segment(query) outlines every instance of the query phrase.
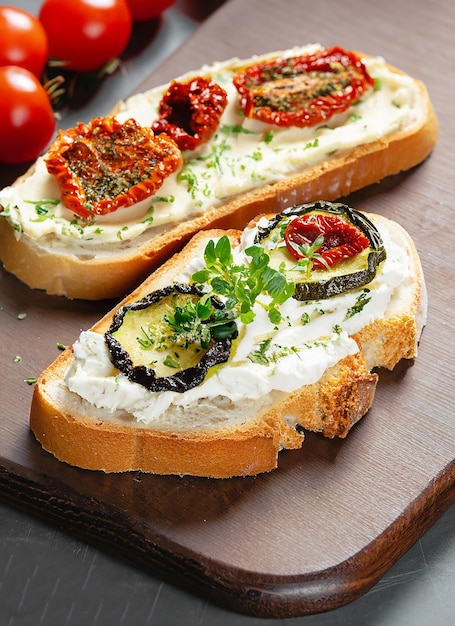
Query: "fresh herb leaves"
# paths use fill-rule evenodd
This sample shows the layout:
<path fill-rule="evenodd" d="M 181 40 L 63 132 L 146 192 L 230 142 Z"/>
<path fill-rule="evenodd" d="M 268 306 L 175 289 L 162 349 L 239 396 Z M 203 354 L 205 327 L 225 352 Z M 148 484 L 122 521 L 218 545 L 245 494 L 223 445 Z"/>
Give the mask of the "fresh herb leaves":
<path fill-rule="evenodd" d="M 295 270 L 299 270 L 303 272 L 306 278 L 310 277 L 313 267 L 314 260 L 318 260 L 325 265 L 326 268 L 330 268 L 328 264 L 325 260 L 322 255 L 317 252 L 321 247 L 324 241 L 323 235 L 321 234 L 315 239 L 311 245 L 304 243 L 300 245 L 289 239 L 289 244 L 294 248 L 301 257 L 298 260 L 296 265 L 291 269 Z"/>
<path fill-rule="evenodd" d="M 268 338 L 260 343 L 257 349 L 251 352 L 248 357 L 251 362 L 266 366 L 268 366 L 270 362 L 268 357 L 266 353 L 271 343 L 271 338 Z"/>
<path fill-rule="evenodd" d="M 37 218 L 30 220 L 33 222 L 41 222 L 47 219 L 54 219 L 54 214 L 52 209 L 59 204 L 60 200 L 53 198 L 46 198 L 38 201 L 26 200 L 27 203 L 34 205 L 37 216 Z"/>
<path fill-rule="evenodd" d="M 164 318 L 171 328 L 172 343 L 186 347 L 191 343 L 199 343 L 203 349 L 207 349 L 212 339 L 218 340 L 235 337 L 237 333 L 237 328 L 235 323 L 232 319 L 232 313 L 223 309 L 214 309 L 209 295 L 204 295 L 197 301 L 188 300 L 183 306 L 176 306 L 172 315 L 165 315 Z"/>
<path fill-rule="evenodd" d="M 220 130 L 226 134 L 235 134 L 233 135 L 241 134 L 255 134 L 255 132 L 244 128 L 243 126 L 237 124 L 235 125 L 225 125 L 227 124 L 220 126 Z"/>
<path fill-rule="evenodd" d="M 365 306 L 371 299 L 371 294 L 369 297 L 370 289 L 366 288 L 362 292 L 357 298 L 355 304 L 346 311 L 345 319 L 349 319 L 358 313 L 362 311 Z"/>
<path fill-rule="evenodd" d="M 197 283 L 209 285 L 213 294 L 225 298 L 225 305 L 228 310 L 232 310 L 243 323 L 248 324 L 254 319 L 255 315 L 253 308 L 257 302 L 267 310 L 270 321 L 275 324 L 279 323 L 281 319 L 280 306 L 294 294 L 295 284 L 287 281 L 283 273 L 269 266 L 269 257 L 260 246 L 252 246 L 245 250 L 246 255 L 252 259 L 249 263 L 235 264 L 228 236 L 224 235 L 216 242 L 209 240 L 204 253 L 205 268 L 193 274 L 192 279 Z M 269 302 L 263 302 L 258 298 L 262 293 L 269 296 Z"/>
<path fill-rule="evenodd" d="M 238 330 L 232 312 L 222 307 L 218 308 L 214 307 L 210 294 L 205 294 L 198 299 L 188 298 L 183 302 L 180 297 L 180 303 L 174 302 L 172 306 L 172 312 L 164 314 L 163 318 L 166 325 L 160 328 L 141 325 L 141 334 L 135 338 L 143 350 L 154 349 L 158 351 L 163 351 L 175 346 L 186 349 L 191 345 L 198 345 L 204 350 L 208 349 L 213 339 L 219 340 L 236 338 Z"/>
<path fill-rule="evenodd" d="M 295 353 L 298 357 L 299 349 L 301 348 L 294 346 L 292 347 L 276 345 L 272 345 L 272 338 L 267 338 L 260 343 L 257 350 L 252 351 L 248 354 L 248 358 L 251 362 L 267 366 L 273 363 L 277 363 L 280 358 L 288 356 Z"/>

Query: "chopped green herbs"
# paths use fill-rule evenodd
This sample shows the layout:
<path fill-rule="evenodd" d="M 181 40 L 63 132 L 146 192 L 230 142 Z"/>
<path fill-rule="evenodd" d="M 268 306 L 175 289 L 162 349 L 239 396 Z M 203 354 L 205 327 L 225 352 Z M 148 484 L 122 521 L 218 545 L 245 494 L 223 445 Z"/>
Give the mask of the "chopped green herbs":
<path fill-rule="evenodd" d="M 202 349 L 207 350 L 213 338 L 217 340 L 236 337 L 237 330 L 232 311 L 214 308 L 209 295 L 203 295 L 198 300 L 188 299 L 181 305 L 175 302 L 171 313 L 166 313 L 164 317 L 165 327 L 157 327 L 141 326 L 141 335 L 135 338 L 143 350 L 155 349 L 157 351 L 164 351 L 173 345 L 185 349 L 192 345 L 199 344 Z"/>
<path fill-rule="evenodd" d="M 313 141 L 309 142 L 306 143 L 303 149 L 305 150 L 309 149 L 316 148 L 319 146 L 319 139 L 317 136 Z"/>
<path fill-rule="evenodd" d="M 298 355 L 300 348 L 295 346 L 289 347 L 288 346 L 272 345 L 270 337 L 260 343 L 258 349 L 253 351 L 248 355 L 248 359 L 252 362 L 260 365 L 269 366 L 270 364 L 277 363 L 280 358 L 294 354 Z M 311 347 L 307 345 L 304 347 Z"/>
<path fill-rule="evenodd" d="M 271 342 L 271 338 L 268 338 L 260 343 L 258 349 L 251 352 L 247 357 L 254 363 L 267 366 L 269 365 L 269 359 L 266 353 L 269 347 Z"/>
<path fill-rule="evenodd" d="M 162 363 L 168 367 L 175 369 L 178 369 L 180 366 L 179 362 L 169 355 L 168 354 Z"/>
<path fill-rule="evenodd" d="M 255 132 L 248 129 L 245 129 L 243 126 L 239 125 L 222 125 L 219 130 L 227 134 L 256 134 Z"/>
<path fill-rule="evenodd" d="M 153 204 L 148 210 L 147 215 L 142 221 L 142 223 L 145 223 L 152 224 L 154 220 L 154 211 L 155 209 Z"/>
<path fill-rule="evenodd" d="M 200 300 L 196 301 L 188 300 L 183 307 L 176 306 L 172 315 L 165 315 L 165 321 L 168 323 L 171 330 L 171 337 L 172 343 L 186 347 L 192 343 L 200 343 L 203 349 L 207 349 L 212 338 L 218 339 L 233 336 L 237 331 L 236 326 L 230 323 L 232 317 L 231 313 L 223 310 L 213 310 L 211 299 L 204 295 Z M 218 332 L 222 327 L 223 331 Z"/>
<path fill-rule="evenodd" d="M 186 181 L 187 185 L 187 189 L 192 198 L 195 199 L 195 196 L 198 189 L 198 180 L 196 175 L 189 165 L 185 165 L 182 169 L 177 176 L 177 181 L 180 182 Z"/>
<path fill-rule="evenodd" d="M 210 153 L 204 156 L 199 156 L 196 160 L 205 161 L 207 167 L 214 168 L 221 174 L 223 173 L 223 169 L 221 165 L 221 156 L 227 151 L 232 149 L 231 143 L 230 145 L 225 138 L 219 142 L 212 145 Z"/>
<path fill-rule="evenodd" d="M 33 222 L 39 222 L 43 221 L 47 219 L 54 219 L 54 214 L 52 209 L 59 204 L 60 200 L 55 198 L 47 198 L 36 201 L 28 200 L 24 202 L 34 205 L 37 216 L 35 219 L 31 220 Z"/>
<path fill-rule="evenodd" d="M 248 157 L 256 161 L 259 161 L 263 159 L 263 154 L 260 148 L 259 147 Z"/>
<path fill-rule="evenodd" d="M 351 318 L 358 313 L 362 311 L 365 306 L 371 300 L 371 296 L 367 295 L 370 293 L 370 289 L 364 289 L 361 294 L 357 297 L 356 302 L 353 306 L 348 309 L 345 316 L 345 320 Z"/>
<path fill-rule="evenodd" d="M 23 231 L 22 225 L 14 218 L 13 214 L 19 210 L 16 204 L 12 209 L 10 205 L 4 206 L 0 204 L 0 216 L 6 219 L 14 230 L 19 233 L 22 233 Z"/>
<path fill-rule="evenodd" d="M 128 226 L 123 226 L 122 229 L 117 232 L 117 238 L 122 241 L 123 239 L 123 234 L 128 230 Z"/>

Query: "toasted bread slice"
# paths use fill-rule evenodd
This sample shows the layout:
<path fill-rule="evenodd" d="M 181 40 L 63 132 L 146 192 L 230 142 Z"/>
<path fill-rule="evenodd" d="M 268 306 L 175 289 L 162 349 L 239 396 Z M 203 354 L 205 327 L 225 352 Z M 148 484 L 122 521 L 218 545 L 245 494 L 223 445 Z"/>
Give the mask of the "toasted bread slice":
<path fill-rule="evenodd" d="M 136 470 L 161 474 L 186 474 L 218 478 L 253 475 L 275 469 L 280 449 L 293 449 L 302 447 L 305 430 L 317 431 L 328 437 L 345 437 L 351 428 L 372 406 L 378 375 L 374 367 L 393 368 L 400 359 L 416 357 L 419 340 L 426 317 L 426 292 L 420 262 L 413 243 L 406 231 L 396 223 L 381 216 L 369 215 L 383 236 L 390 258 L 394 257 L 393 247 L 401 260 L 399 275 L 383 312 L 362 317 L 353 336 L 357 345 L 347 354 L 324 367 L 315 380 L 283 392 L 274 389 L 249 397 L 205 394 L 203 386 L 187 401 L 179 399 L 145 421 L 120 406 L 103 409 L 97 401 L 91 402 L 91 392 L 82 392 L 85 398 L 68 388 L 68 374 L 75 362 L 73 348 L 69 347 L 41 375 L 35 387 L 30 418 L 31 429 L 42 446 L 62 461 L 87 469 L 114 472 Z M 114 314 L 122 307 L 172 283 L 202 257 L 207 241 L 228 234 L 234 247 L 241 240 L 242 232 L 214 230 L 200 233 L 180 252 L 166 263 L 91 329 L 100 338 L 111 326 Z M 383 288 L 373 282 L 370 291 Z M 88 373 L 87 389 L 92 387 Z"/>
<path fill-rule="evenodd" d="M 0 219 L 0 256 L 5 268 L 31 287 L 44 290 L 50 294 L 93 300 L 123 296 L 134 288 L 153 270 L 183 247 L 195 233 L 208 228 L 242 228 L 258 214 L 279 210 L 287 206 L 320 199 L 333 200 L 417 165 L 431 153 L 437 139 L 438 122 L 425 85 L 378 60 L 370 60 L 373 74 L 384 88 L 373 90 L 364 98 L 366 105 L 352 107 L 330 128 L 320 125 L 314 129 L 292 129 L 292 149 L 285 160 L 281 149 L 276 151 L 273 163 L 260 158 L 287 130 L 237 117 L 238 97 L 234 91 L 229 94 L 229 103 L 220 121 L 220 132 L 198 150 L 184 153 L 184 168 L 166 181 L 156 196 L 166 196 L 166 202 L 157 202 L 154 217 L 145 231 L 131 235 L 148 214 L 143 211 L 138 213 L 136 221 L 122 209 L 116 212 L 115 232 L 108 241 L 99 239 L 101 233 L 114 228 L 106 221 L 96 219 L 89 228 L 80 222 L 74 227 L 74 217 L 68 210 L 67 223 L 59 235 L 44 227 L 38 234 L 35 214 L 25 218 L 25 213 L 30 207 L 24 200 L 37 200 L 33 194 L 38 182 L 53 197 L 59 194 L 49 181 L 44 181 L 40 163 L 14 185 L 0 193 L 4 219 Z M 117 106 L 115 112 L 119 119 L 137 118 L 144 125 L 153 123 L 156 104 L 166 85 L 131 97 Z M 408 89 L 410 95 L 404 105 L 390 107 L 390 111 L 400 115 L 391 121 L 383 111 L 386 82 L 389 102 Z M 232 71 L 248 62 L 234 60 L 199 70 L 215 80 L 224 67 Z M 235 174 L 231 174 L 233 156 L 236 152 L 237 142 L 250 141 L 249 155 L 239 161 Z M 192 163 L 206 164 L 206 170 L 199 175 L 199 195 L 194 199 Z M 365 114 L 385 122 L 380 128 L 365 134 L 357 129 L 375 126 Z M 176 197 L 170 218 L 162 218 L 171 204 L 167 199 Z M 209 174 L 213 177 L 204 189 L 204 177 Z M 339 141 L 335 133 L 349 129 Z M 222 151 L 223 141 L 229 143 L 229 150 Z M 81 237 L 76 230 L 82 226 L 85 234 Z M 274 135 L 270 145 L 264 138 Z M 225 130 L 241 128 L 242 132 Z M 286 169 L 279 169 L 286 160 Z M 213 153 L 218 160 L 209 159 Z"/>

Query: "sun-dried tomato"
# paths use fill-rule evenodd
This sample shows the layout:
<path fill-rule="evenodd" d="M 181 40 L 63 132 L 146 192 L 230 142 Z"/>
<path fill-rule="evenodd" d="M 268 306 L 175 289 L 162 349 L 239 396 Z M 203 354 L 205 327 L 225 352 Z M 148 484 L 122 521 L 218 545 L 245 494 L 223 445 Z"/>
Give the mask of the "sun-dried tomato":
<path fill-rule="evenodd" d="M 318 213 L 307 213 L 292 220 L 285 229 L 285 242 L 290 253 L 297 259 L 305 257 L 304 246 L 312 246 L 320 235 L 323 239 L 320 246 L 316 248 L 315 253 L 312 259 L 314 269 L 324 269 L 332 267 L 341 261 L 351 258 L 370 246 L 370 240 L 359 228 L 338 216 Z"/>
<path fill-rule="evenodd" d="M 165 178 L 180 167 L 182 162 L 182 155 L 174 141 L 164 134 L 156 138 L 151 129 L 140 126 L 133 118 L 121 123 L 115 117 L 99 117 L 86 124 L 80 123 L 74 128 L 60 132 L 57 138 L 50 147 L 45 160 L 48 171 L 56 178 L 60 189 L 63 203 L 70 211 L 84 218 L 110 213 L 122 207 L 126 207 L 145 199 L 155 193 L 161 186 Z"/>
<path fill-rule="evenodd" d="M 279 126 L 293 126 L 302 127 L 313 126 L 330 118 L 335 114 L 343 112 L 360 99 L 364 92 L 374 85 L 374 81 L 367 71 L 361 59 L 354 53 L 338 47 L 331 47 L 311 54 L 286 58 L 282 57 L 246 67 L 232 80 L 240 95 L 240 102 L 246 117 L 256 119 Z"/>
<path fill-rule="evenodd" d="M 219 122 L 227 103 L 227 95 L 225 90 L 219 85 L 202 77 L 196 77 L 185 83 L 173 81 L 161 99 L 159 111 L 159 119 L 152 124 L 152 129 L 156 134 L 165 133 L 175 141 L 181 150 L 193 150 L 210 139 L 218 128 Z"/>

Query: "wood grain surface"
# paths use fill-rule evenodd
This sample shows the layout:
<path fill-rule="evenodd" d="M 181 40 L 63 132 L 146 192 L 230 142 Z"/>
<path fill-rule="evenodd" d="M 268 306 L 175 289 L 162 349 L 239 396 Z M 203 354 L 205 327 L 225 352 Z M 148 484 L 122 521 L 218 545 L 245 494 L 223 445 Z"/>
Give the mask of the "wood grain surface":
<path fill-rule="evenodd" d="M 219 481 L 138 474 L 110 475 L 79 470 L 60 463 L 41 449 L 27 428 L 32 389 L 24 380 L 36 375 L 58 355 L 57 343 L 70 343 L 110 308 L 113 302 L 73 302 L 31 291 L 3 270 L 0 274 L 1 363 L 0 488 L 3 498 L 55 522 L 135 563 L 240 612 L 263 617 L 289 617 L 328 610 L 350 602 L 368 590 L 455 500 L 455 394 L 453 381 L 455 269 L 452 174 L 454 135 L 452 92 L 455 76 L 455 52 L 452 44 L 455 8 L 449 0 L 422 2 L 386 0 L 366 8 L 360 0 L 335 3 L 325 0 L 310 5 L 302 0 L 231 0 L 205 22 L 188 42 L 146 80 L 140 89 L 158 84 L 205 63 L 318 41 L 325 45 L 336 44 L 386 58 L 388 62 L 426 82 L 441 124 L 440 142 L 428 160 L 413 170 L 353 195 L 346 200 L 361 210 L 381 213 L 400 222 L 413 236 L 421 257 L 429 293 L 429 315 L 416 362 L 399 365 L 393 373 L 381 372 L 374 407 L 344 441 L 326 440 L 313 434 L 307 437 L 303 450 L 282 453 L 278 471 L 254 478 Z"/>

